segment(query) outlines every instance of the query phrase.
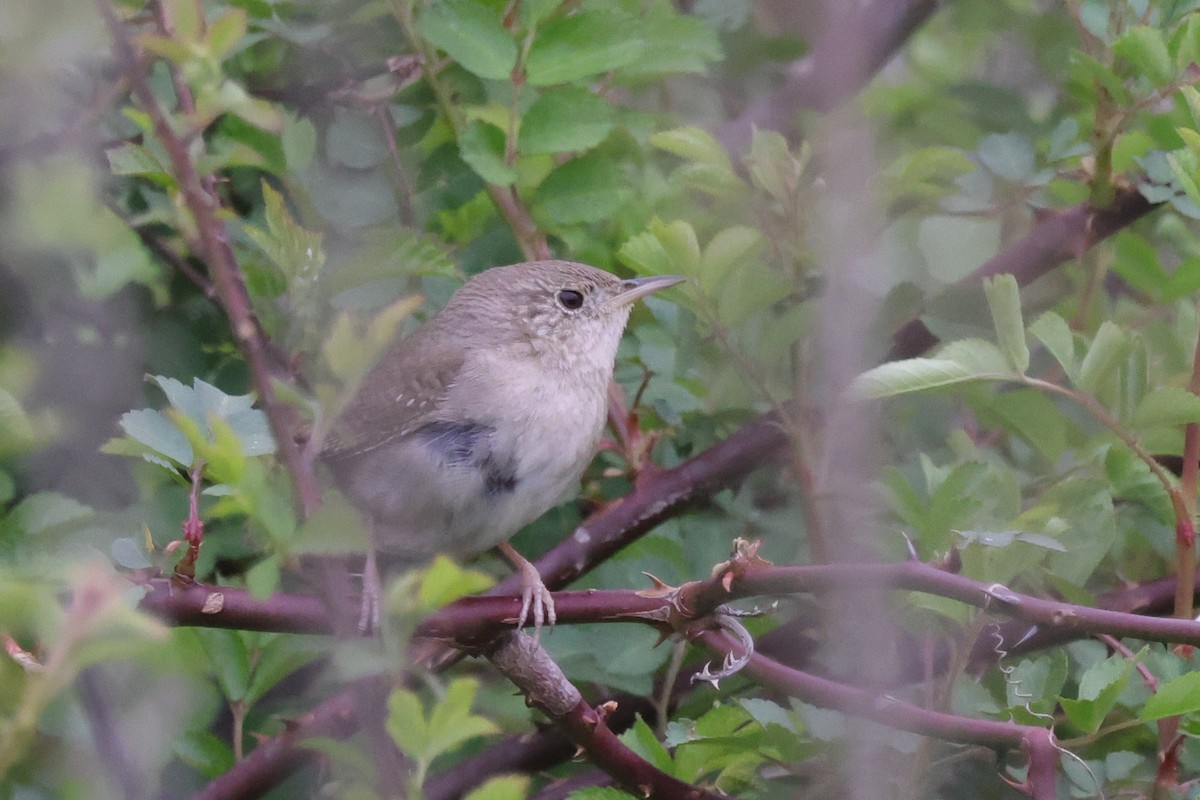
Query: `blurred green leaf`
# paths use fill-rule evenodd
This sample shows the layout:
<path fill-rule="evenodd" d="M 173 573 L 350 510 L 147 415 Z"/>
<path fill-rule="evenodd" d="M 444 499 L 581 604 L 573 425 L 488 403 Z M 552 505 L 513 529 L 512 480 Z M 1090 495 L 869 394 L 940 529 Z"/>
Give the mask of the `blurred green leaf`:
<path fill-rule="evenodd" d="M 538 188 L 532 211 L 535 219 L 553 225 L 566 225 L 584 223 L 597 223 L 613 214 L 631 196 L 631 188 L 619 165 L 605 156 L 593 153 L 569 161 L 553 170 Z"/>
<path fill-rule="evenodd" d="M 516 64 L 518 51 L 516 44 L 504 27 L 501 19 L 494 9 L 474 0 L 442 0 L 426 7 L 417 20 L 417 30 L 424 39 L 444 51 L 467 70 L 483 78 L 501 80 L 507 80 Z"/>
<path fill-rule="evenodd" d="M 1145 721 L 1152 721 L 1171 716 L 1190 714 L 1200 710 L 1200 672 L 1189 672 L 1159 686 L 1158 690 L 1147 700 L 1141 711 L 1140 718 Z"/>
<path fill-rule="evenodd" d="M 1135 26 L 1124 32 L 1112 45 L 1113 52 L 1131 65 L 1137 74 L 1145 75 L 1156 85 L 1166 84 L 1173 78 L 1175 72 L 1163 32 L 1148 26 Z"/>
<path fill-rule="evenodd" d="M 522 117 L 518 145 L 520 152 L 528 154 L 574 152 L 586 150 L 602 142 L 615 126 L 614 110 L 608 101 L 588 91 L 572 87 L 563 87 L 544 91 Z"/>
<path fill-rule="evenodd" d="M 614 70 L 634 62 L 642 53 L 646 45 L 635 20 L 614 7 L 579 12 L 556 19 L 540 27 L 528 54 L 526 72 L 529 82 L 535 86 L 569 83 Z"/>
<path fill-rule="evenodd" d="M 1003 353 L 1009 367 L 1016 372 L 1023 374 L 1029 368 L 1030 354 L 1025 338 L 1025 328 L 1021 310 L 1019 288 L 1014 276 L 1005 274 L 984 281 L 984 286 L 1000 349 Z"/>
<path fill-rule="evenodd" d="M 482 179 L 491 184 L 504 186 L 514 183 L 517 178 L 517 171 L 506 162 L 506 136 L 503 130 L 487 123 L 476 120 L 467 125 L 459 141 L 462 157 Z"/>

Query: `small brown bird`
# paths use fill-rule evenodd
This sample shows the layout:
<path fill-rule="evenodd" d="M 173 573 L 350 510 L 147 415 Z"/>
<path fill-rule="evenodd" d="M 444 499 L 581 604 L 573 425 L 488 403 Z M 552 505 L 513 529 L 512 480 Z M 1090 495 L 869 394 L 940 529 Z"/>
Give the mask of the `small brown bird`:
<path fill-rule="evenodd" d="M 344 492 L 367 518 L 378 550 L 416 562 L 441 552 L 465 558 L 498 545 L 521 574 L 523 587 L 519 626 L 532 614 L 534 624 L 555 623 L 553 602 L 534 566 L 507 543 L 517 531 L 565 498 L 593 457 L 606 420 L 606 389 L 612 377 L 616 352 L 634 300 L 684 280 L 676 275 L 623 280 L 603 270 L 569 261 L 539 261 L 489 269 L 469 280 L 431 320 L 393 347 L 370 373 L 323 445 L 322 455 Z"/>

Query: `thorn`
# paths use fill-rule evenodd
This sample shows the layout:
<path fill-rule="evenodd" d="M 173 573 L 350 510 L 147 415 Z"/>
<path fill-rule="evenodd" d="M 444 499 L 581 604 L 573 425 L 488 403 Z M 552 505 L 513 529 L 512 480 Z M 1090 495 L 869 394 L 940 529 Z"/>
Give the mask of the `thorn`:
<path fill-rule="evenodd" d="M 648 598 L 657 598 L 670 597 L 677 593 L 678 588 L 667 583 L 651 573 L 647 572 L 642 572 L 653 584 L 653 588 L 635 591 L 636 596 Z"/>

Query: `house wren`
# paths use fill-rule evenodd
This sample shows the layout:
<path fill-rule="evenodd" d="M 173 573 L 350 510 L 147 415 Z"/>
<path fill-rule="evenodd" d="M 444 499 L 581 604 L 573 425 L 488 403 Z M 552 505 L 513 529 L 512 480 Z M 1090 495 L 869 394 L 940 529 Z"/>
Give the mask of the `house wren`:
<path fill-rule="evenodd" d="M 553 602 L 534 566 L 506 543 L 521 528 L 564 499 L 594 455 L 606 420 L 607 392 L 620 339 L 634 300 L 684 280 L 676 275 L 623 280 L 601 269 L 566 261 L 539 261 L 489 269 L 469 280 L 432 319 L 399 343 L 372 369 L 324 443 L 322 455 L 344 492 L 368 519 L 377 549 L 416 562 L 440 553 L 467 557 L 498 545 L 522 575 L 521 625 L 532 610 L 535 626 L 554 621 Z"/>

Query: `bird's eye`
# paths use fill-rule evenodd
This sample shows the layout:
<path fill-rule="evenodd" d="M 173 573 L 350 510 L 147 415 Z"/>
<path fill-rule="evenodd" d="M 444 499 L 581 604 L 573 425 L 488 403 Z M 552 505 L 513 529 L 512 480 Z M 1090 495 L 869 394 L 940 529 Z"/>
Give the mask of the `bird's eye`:
<path fill-rule="evenodd" d="M 557 296 L 558 301 L 565 309 L 572 310 L 577 310 L 583 305 L 584 299 L 583 294 L 579 291 L 568 289 L 562 289 Z"/>

